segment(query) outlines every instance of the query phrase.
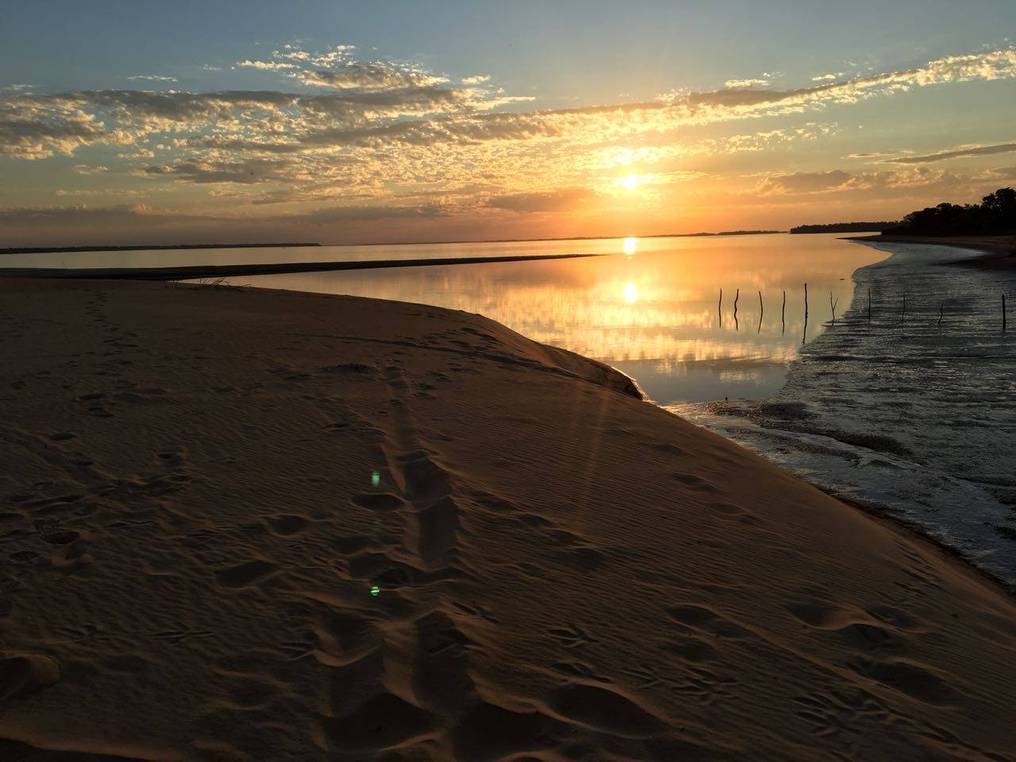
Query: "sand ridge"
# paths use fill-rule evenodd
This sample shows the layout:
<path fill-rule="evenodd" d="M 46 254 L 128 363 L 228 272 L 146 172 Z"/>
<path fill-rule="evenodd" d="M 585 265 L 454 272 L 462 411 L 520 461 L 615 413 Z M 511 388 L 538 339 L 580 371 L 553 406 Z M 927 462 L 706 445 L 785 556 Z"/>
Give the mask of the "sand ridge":
<path fill-rule="evenodd" d="M 0 735 L 0 758 L 30 758 L 41 749 L 142 759 L 948 759 L 1016 758 L 1011 709 L 1016 703 L 1016 635 L 1013 600 L 936 548 L 824 495 L 735 446 L 638 399 L 628 380 L 573 354 L 538 345 L 482 317 L 411 304 L 305 294 L 128 283 L 0 281 Z"/>

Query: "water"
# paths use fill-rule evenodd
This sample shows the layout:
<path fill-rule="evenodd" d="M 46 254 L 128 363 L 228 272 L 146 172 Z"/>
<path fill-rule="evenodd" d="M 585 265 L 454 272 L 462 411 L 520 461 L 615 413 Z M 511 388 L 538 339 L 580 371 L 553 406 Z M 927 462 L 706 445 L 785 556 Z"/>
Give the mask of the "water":
<path fill-rule="evenodd" d="M 808 341 L 823 333 L 830 293 L 844 310 L 852 295 L 851 272 L 886 255 L 848 244 L 832 236 L 768 236 L 644 238 L 454 244 L 300 247 L 25 254 L 0 256 L 3 267 L 142 267 L 217 264 L 398 259 L 580 253 L 606 254 L 592 259 L 261 276 L 233 279 L 234 283 L 326 293 L 348 294 L 422 303 L 484 314 L 540 342 L 560 346 L 610 364 L 636 378 L 650 397 L 661 404 L 732 397 L 760 398 L 778 391 L 804 337 L 803 284 L 808 281 L 812 300 Z M 717 309 L 721 287 L 724 298 L 722 310 Z M 732 305 L 740 288 L 736 317 Z"/>
<path fill-rule="evenodd" d="M 562 347 L 610 364 L 637 379 L 650 398 L 659 403 L 737 397 L 760 398 L 778 391 L 804 337 L 803 283 L 808 282 L 812 300 L 808 341 L 823 333 L 830 292 L 845 309 L 854 290 L 850 275 L 857 267 L 884 258 L 885 254 L 825 236 L 771 236 L 623 239 L 500 244 L 458 244 L 439 247 L 421 246 L 404 247 L 404 257 L 587 252 L 608 254 L 590 259 L 262 276 L 236 281 L 259 286 L 417 302 L 483 314 L 537 341 Z M 740 292 L 736 320 L 732 306 L 738 288 Z M 725 291 L 722 312 L 718 308 L 720 287 Z M 786 294 L 785 321 L 781 320 L 783 290 Z M 393 247 L 382 247 L 385 258 Z"/>
<path fill-rule="evenodd" d="M 754 449 L 780 465 L 829 490 L 907 521 L 950 547 L 1009 586 L 1016 585 L 1016 334 L 1002 332 L 1001 293 L 1007 293 L 1010 308 L 1016 295 L 1016 273 L 956 267 L 940 264 L 977 255 L 954 247 L 899 245 L 882 245 L 893 257 L 858 270 L 856 296 L 849 312 L 804 349 L 790 368 L 784 387 L 759 404 L 740 400 L 730 404 L 673 404 L 669 409 Z M 870 287 L 872 306 L 870 322 L 867 304 Z"/>

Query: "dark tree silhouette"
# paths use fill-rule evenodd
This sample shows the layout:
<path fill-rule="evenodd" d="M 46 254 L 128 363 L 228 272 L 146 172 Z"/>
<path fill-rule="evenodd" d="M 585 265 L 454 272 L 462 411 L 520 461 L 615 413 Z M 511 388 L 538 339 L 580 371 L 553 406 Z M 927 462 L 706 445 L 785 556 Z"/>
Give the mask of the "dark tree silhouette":
<path fill-rule="evenodd" d="M 967 235 L 996 235 L 1016 232 L 1016 191 L 1012 188 L 1002 188 L 984 197 L 981 204 L 959 205 L 944 203 L 907 214 L 900 226 L 885 232 L 890 233 L 933 236 Z"/>

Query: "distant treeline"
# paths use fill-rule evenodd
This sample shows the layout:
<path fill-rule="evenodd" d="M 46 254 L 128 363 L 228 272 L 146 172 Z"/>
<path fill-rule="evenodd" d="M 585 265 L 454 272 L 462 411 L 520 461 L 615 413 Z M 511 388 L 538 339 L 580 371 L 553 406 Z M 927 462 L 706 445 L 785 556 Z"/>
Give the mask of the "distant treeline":
<path fill-rule="evenodd" d="M 697 237 L 720 236 L 734 236 L 757 235 L 767 235 L 780 233 L 783 231 L 771 230 L 734 230 L 730 231 L 710 232 L 703 232 L 687 234 L 678 234 L 672 237 Z"/>
<path fill-rule="evenodd" d="M 883 232 L 900 226 L 900 221 L 881 221 L 879 222 L 848 222 L 825 224 L 817 224 L 803 225 L 791 228 L 789 232 L 795 234 L 834 233 L 865 232 Z"/>
<path fill-rule="evenodd" d="M 232 243 L 228 244 L 186 244 L 164 245 L 120 245 L 98 246 L 48 247 L 20 247 L 0 248 L 0 254 L 33 253 L 63 253 L 121 251 L 173 250 L 190 249 L 221 249 L 244 248 L 299 247 L 314 247 L 322 245 L 318 243 Z"/>
<path fill-rule="evenodd" d="M 932 236 L 971 235 L 998 235 L 1016 233 L 1016 191 L 1012 188 L 1001 188 L 983 198 L 980 204 L 957 205 L 946 203 L 912 212 L 904 217 L 900 225 L 890 232 L 897 234 Z"/>

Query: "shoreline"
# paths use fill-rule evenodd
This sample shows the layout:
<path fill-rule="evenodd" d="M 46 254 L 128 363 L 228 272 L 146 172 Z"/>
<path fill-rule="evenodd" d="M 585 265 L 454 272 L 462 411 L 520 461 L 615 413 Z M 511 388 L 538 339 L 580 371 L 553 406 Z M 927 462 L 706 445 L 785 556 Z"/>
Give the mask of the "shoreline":
<path fill-rule="evenodd" d="M 1016 236 L 977 236 L 931 237 L 909 235 L 873 235 L 865 236 L 846 237 L 842 240 L 849 240 L 874 243 L 907 243 L 955 247 L 980 251 L 984 253 L 983 257 L 959 261 L 949 264 L 990 270 L 1016 268 Z"/>
<path fill-rule="evenodd" d="M 0 431 L 1 556 L 10 560 L 0 593 L 1 687 L 0 749 L 16 755 L 47 748 L 162 760 L 208 754 L 316 759 L 416 750 L 433 758 L 492 758 L 584 747 L 622 758 L 825 758 L 834 748 L 873 758 L 1006 755 L 1012 738 L 1005 720 L 1016 698 L 1016 602 L 925 538 L 826 495 L 742 448 L 633 395 L 629 380 L 601 363 L 534 342 L 482 316 L 408 303 L 262 289 L 177 287 L 137 281 L 0 279 L 1 312 Z"/>
<path fill-rule="evenodd" d="M 44 247 L 5 247 L 0 250 L 0 255 L 30 253 L 61 253 L 121 251 L 134 251 L 213 248 L 339 247 L 429 246 L 500 243 L 533 243 L 563 241 L 620 240 L 630 237 L 642 239 L 665 238 L 730 237 L 785 234 L 786 230 L 733 230 L 716 232 L 670 233 L 639 235 L 586 236 L 494 239 L 471 239 L 431 241 L 359 242 L 347 243 L 299 243 L 227 244 L 223 245 L 209 244 L 198 246 L 171 244 L 144 246 L 117 246 L 103 247 L 91 246 L 62 248 Z"/>
<path fill-rule="evenodd" d="M 380 260 L 355 260 L 351 261 L 208 265 L 135 268 L 0 268 L 0 278 L 21 278 L 87 280 L 132 280 L 169 281 L 281 274 L 449 265 L 459 265 L 585 258 L 605 255 L 586 253 L 568 253 L 564 254 L 520 255 L 474 257 L 455 257 L 424 259 Z"/>

